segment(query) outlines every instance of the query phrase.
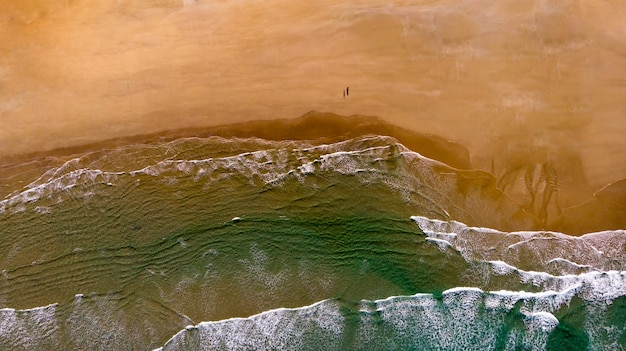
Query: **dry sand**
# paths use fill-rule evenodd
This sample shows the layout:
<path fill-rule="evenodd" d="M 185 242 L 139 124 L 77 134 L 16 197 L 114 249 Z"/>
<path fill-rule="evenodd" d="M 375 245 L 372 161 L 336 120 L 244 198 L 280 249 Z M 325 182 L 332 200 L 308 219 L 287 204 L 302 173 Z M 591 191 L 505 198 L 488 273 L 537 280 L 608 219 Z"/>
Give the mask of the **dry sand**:
<path fill-rule="evenodd" d="M 522 177 L 541 177 L 556 171 L 565 187 L 579 186 L 586 195 L 626 175 L 626 40 L 626 3 L 618 1 L 485 1 L 304 1 L 108 0 L 22 1 L 0 0 L 0 157 L 83 144 L 111 138 L 184 128 L 209 126 L 262 119 L 295 118 L 311 110 L 330 111 L 344 115 L 375 115 L 403 128 L 439 135 L 467 146 L 474 166 L 490 171 L 502 179 L 512 178 L 510 188 Z M 341 91 L 350 85 L 350 95 L 344 99 Z"/>

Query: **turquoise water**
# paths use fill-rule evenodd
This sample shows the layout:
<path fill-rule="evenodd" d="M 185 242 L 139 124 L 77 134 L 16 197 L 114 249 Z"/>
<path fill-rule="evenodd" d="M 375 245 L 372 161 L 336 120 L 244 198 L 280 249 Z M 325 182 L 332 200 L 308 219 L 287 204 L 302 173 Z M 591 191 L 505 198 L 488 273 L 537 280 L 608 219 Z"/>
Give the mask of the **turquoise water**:
<path fill-rule="evenodd" d="M 419 350 L 624 350 L 626 342 L 626 231 L 618 230 L 573 237 L 558 233 L 535 231 L 537 221 L 495 188 L 495 181 L 479 172 L 458 170 L 419 155 L 387 136 L 368 136 L 332 144 L 254 139 L 190 138 L 121 147 L 82 155 L 50 169 L 23 189 L 10 194 L 0 203 L 1 255 L 0 304 L 0 344 L 2 349 L 40 349 L 193 350 L 204 349 Z"/>

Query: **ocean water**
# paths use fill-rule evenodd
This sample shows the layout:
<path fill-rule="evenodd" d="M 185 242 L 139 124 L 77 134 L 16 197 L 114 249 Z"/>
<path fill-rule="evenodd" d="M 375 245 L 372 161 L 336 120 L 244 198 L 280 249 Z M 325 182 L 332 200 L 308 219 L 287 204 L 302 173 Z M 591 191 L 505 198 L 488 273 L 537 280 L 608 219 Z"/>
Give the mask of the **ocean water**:
<path fill-rule="evenodd" d="M 0 271 L 0 348 L 16 350 L 209 350 L 624 350 L 626 346 L 626 230 L 611 230 L 576 236 L 536 229 L 542 224 L 497 188 L 495 180 L 478 171 L 459 170 L 411 150 L 390 136 L 368 135 L 337 142 L 211 137 L 189 137 L 106 148 L 55 161 L 37 173 L 21 174 L 31 182 L 6 195 L 0 203 Z"/>

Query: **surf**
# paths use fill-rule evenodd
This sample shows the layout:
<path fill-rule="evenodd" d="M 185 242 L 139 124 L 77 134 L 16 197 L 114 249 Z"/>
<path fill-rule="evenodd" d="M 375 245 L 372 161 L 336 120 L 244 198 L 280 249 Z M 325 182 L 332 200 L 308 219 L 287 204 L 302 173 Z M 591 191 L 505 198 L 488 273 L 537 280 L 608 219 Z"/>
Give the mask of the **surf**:
<path fill-rule="evenodd" d="M 111 345 L 121 349 L 168 349 L 190 345 L 246 347 L 260 342 L 279 349 L 326 345 L 333 349 L 382 348 L 381 337 L 396 348 L 447 348 L 454 342 L 445 335 L 463 335 L 463 347 L 494 345 L 504 349 L 546 347 L 571 335 L 593 348 L 609 347 L 622 338 L 623 322 L 620 318 L 603 321 L 624 303 L 624 230 L 603 230 L 579 236 L 539 228 L 543 223 L 499 187 L 495 177 L 483 171 L 448 165 L 445 150 L 459 146 L 443 142 L 431 158 L 406 146 L 396 137 L 365 132 L 348 139 L 308 132 L 301 139 L 283 140 L 281 132 L 265 138 L 242 136 L 244 125 L 193 135 L 152 136 L 138 142 L 58 156 L 37 172 L 23 172 L 24 181 L 1 200 L 0 224 L 6 229 L 0 249 L 7 254 L 1 260 L 0 298 L 5 309 L 7 341 L 16 338 L 29 345 L 77 348 Z M 420 334 L 427 320 L 440 336 Z M 45 313 L 48 327 L 37 329 L 35 320 Z M 141 320 L 143 333 L 130 333 L 137 320 Z M 299 122 L 314 125 L 319 116 L 314 114 Z M 20 333 L 21 325 L 29 326 L 29 339 Z M 286 122 L 283 132 L 291 134 L 292 122 Z M 463 334 L 463 330 L 477 330 L 477 334 Z M 359 117 L 353 121 L 375 123 Z M 276 327 L 276 321 L 292 327 Z M 582 315 L 586 323 L 572 317 Z"/>

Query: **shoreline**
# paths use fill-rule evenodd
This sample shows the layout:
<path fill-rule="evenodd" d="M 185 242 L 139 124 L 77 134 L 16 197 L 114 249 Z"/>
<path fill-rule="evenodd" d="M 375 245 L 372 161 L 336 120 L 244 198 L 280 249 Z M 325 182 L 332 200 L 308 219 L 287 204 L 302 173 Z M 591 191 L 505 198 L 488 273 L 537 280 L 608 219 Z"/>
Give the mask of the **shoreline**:
<path fill-rule="evenodd" d="M 390 123 L 379 117 L 356 114 L 348 116 L 344 116 L 329 112 L 310 111 L 301 116 L 293 118 L 258 120 L 211 126 L 170 129 L 156 132 L 116 137 L 92 142 L 37 151 L 4 155 L 0 156 L 0 170 L 27 163 L 41 161 L 47 158 L 65 158 L 129 145 L 170 141 L 181 138 L 214 136 L 228 138 L 258 138 L 277 141 L 284 140 L 305 140 L 315 142 L 335 142 L 349 138 L 366 134 L 391 136 L 397 139 L 411 150 L 421 153 L 428 157 L 439 160 L 455 168 L 468 169 L 472 167 L 468 150 L 465 146 L 437 135 L 409 130 Z M 436 148 L 428 151 L 427 146 Z"/>
<path fill-rule="evenodd" d="M 378 117 L 358 115 L 342 116 L 333 113 L 311 111 L 299 117 L 288 119 L 258 120 L 213 126 L 185 128 L 106 139 L 89 143 L 0 157 L 0 198 L 22 188 L 53 167 L 57 167 L 73 158 L 126 146 L 171 141 L 182 138 L 217 136 L 227 138 L 259 138 L 269 140 L 304 140 L 318 144 L 335 142 L 362 135 L 385 135 L 393 137 L 412 150 L 460 169 L 471 169 L 470 152 L 463 146 L 455 142 L 447 140 L 439 136 L 411 131 L 394 125 Z"/>
<path fill-rule="evenodd" d="M 333 143 L 365 135 L 386 135 L 396 139 L 407 148 L 429 158 L 443 163 L 457 170 L 459 175 L 467 182 L 480 178 L 500 191 L 512 202 L 528 213 L 535 216 L 541 225 L 538 229 L 559 231 L 572 235 L 579 235 L 595 231 L 621 229 L 626 228 L 626 212 L 621 204 L 626 198 L 626 179 L 618 179 L 595 190 L 581 177 L 571 179 L 571 174 L 562 174 L 563 163 L 567 163 L 567 159 L 552 163 L 536 164 L 526 154 L 512 160 L 502 160 L 510 168 L 504 173 L 491 172 L 474 166 L 471 159 L 471 151 L 462 145 L 436 135 L 420 133 L 401 128 L 380 118 L 359 115 L 341 116 L 333 113 L 312 111 L 297 118 L 289 119 L 262 120 L 209 127 L 189 128 L 110 139 L 81 145 L 6 157 L 0 160 L 0 194 L 2 198 L 21 190 L 53 168 L 58 167 L 71 159 L 91 154 L 105 153 L 116 148 L 141 144 L 164 143 L 183 138 L 204 137 L 243 138 L 257 138 L 274 141 L 289 140 L 306 141 L 315 145 Z M 558 182 L 569 176 L 571 182 L 563 184 Z"/>

